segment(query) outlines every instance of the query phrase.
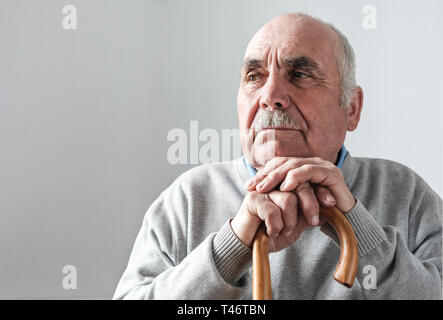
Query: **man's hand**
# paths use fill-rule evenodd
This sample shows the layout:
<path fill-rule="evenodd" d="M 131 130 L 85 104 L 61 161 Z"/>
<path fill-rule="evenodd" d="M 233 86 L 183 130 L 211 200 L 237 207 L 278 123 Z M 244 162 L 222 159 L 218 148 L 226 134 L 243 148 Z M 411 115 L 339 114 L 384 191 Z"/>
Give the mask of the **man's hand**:
<path fill-rule="evenodd" d="M 308 158 L 276 157 L 269 161 L 262 170 L 259 171 L 256 176 L 249 181 L 246 186 L 249 191 L 256 190 L 261 193 L 266 193 L 279 186 L 279 190 L 287 192 L 292 191 L 296 194 L 303 214 L 307 220 L 312 225 L 316 225 L 319 220 L 318 216 L 319 212 L 319 204 L 325 207 L 335 206 L 344 213 L 348 212 L 355 206 L 355 199 L 346 184 L 340 169 L 330 162 L 319 158 Z"/>
<path fill-rule="evenodd" d="M 275 190 L 268 193 L 261 193 L 254 191 L 247 194 L 238 213 L 231 222 L 231 226 L 234 232 L 241 241 L 246 245 L 250 247 L 256 232 L 261 223 L 265 222 L 267 235 L 270 237 L 268 244 L 269 251 L 274 252 L 283 249 L 294 242 L 301 234 L 308 225 L 304 217 L 298 214 L 298 207 L 297 196 L 291 192 L 283 192 Z"/>
<path fill-rule="evenodd" d="M 252 246 L 252 241 L 259 226 L 264 220 L 267 234 L 270 238 L 268 243 L 270 252 L 281 250 L 293 243 L 301 234 L 308 225 L 315 226 L 323 223 L 319 216 L 319 206 L 326 207 L 336 207 L 346 214 L 355 206 L 355 199 L 345 183 L 341 170 L 330 162 L 319 158 L 302 158 L 278 157 L 271 160 L 258 172 L 256 176 L 247 182 L 246 187 L 250 191 L 245 198 L 239 211 L 231 222 L 232 227 L 234 232 L 241 241 L 248 246 Z"/>

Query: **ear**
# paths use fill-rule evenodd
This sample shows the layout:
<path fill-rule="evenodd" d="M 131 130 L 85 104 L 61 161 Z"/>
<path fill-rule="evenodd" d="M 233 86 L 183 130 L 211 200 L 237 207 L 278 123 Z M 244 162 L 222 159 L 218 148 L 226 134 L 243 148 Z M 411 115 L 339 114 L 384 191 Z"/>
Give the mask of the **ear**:
<path fill-rule="evenodd" d="M 351 101 L 348 107 L 347 106 L 348 115 L 348 119 L 347 130 L 350 131 L 354 131 L 357 127 L 359 122 L 362 109 L 363 105 L 363 91 L 361 87 L 357 86 L 354 91 L 354 93 Z"/>

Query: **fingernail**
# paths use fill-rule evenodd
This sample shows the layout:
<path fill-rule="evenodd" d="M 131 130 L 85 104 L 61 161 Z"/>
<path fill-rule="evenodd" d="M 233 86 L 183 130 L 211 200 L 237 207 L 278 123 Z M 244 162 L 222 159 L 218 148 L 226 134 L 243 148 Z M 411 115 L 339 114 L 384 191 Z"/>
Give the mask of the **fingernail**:
<path fill-rule="evenodd" d="M 318 215 L 314 215 L 311 219 L 311 225 L 315 226 L 319 223 L 319 219 Z"/>
<path fill-rule="evenodd" d="M 245 183 L 246 188 L 250 188 L 253 184 L 254 183 L 254 179 L 249 180 L 246 184 Z"/>
<path fill-rule="evenodd" d="M 280 190 L 283 190 L 286 184 L 285 183 L 284 181 L 280 186 Z"/>
<path fill-rule="evenodd" d="M 326 201 L 331 203 L 335 203 L 335 199 L 330 195 L 328 193 L 325 197 Z"/>
<path fill-rule="evenodd" d="M 256 188 L 258 189 L 262 189 L 265 184 L 265 183 L 263 180 L 262 182 L 258 184 Z"/>
<path fill-rule="evenodd" d="M 292 234 L 292 230 L 290 231 L 289 231 L 284 235 L 287 237 L 288 237 Z"/>

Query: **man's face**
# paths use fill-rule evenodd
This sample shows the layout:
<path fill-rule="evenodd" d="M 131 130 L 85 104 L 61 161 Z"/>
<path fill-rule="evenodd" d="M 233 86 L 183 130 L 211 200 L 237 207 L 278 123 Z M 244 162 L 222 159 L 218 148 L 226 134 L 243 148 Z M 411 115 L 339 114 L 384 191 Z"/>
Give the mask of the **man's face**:
<path fill-rule="evenodd" d="M 337 154 L 345 138 L 349 112 L 341 107 L 341 85 L 336 56 L 338 45 L 337 36 L 330 28 L 308 17 L 297 18 L 286 16 L 282 16 L 275 19 L 260 29 L 248 45 L 242 67 L 240 85 L 237 102 L 242 145 L 247 160 L 258 169 L 275 156 L 319 157 L 335 163 Z"/>

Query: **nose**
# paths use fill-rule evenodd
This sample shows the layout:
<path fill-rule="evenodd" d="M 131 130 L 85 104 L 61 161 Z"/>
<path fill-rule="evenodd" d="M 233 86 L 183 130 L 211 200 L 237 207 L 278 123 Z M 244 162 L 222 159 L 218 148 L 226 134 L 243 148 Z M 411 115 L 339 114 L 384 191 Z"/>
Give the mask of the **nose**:
<path fill-rule="evenodd" d="M 287 92 L 283 83 L 275 76 L 269 76 L 266 83 L 262 88 L 262 92 L 260 100 L 260 108 L 271 108 L 271 110 L 280 109 L 286 109 L 289 105 L 289 98 Z"/>

